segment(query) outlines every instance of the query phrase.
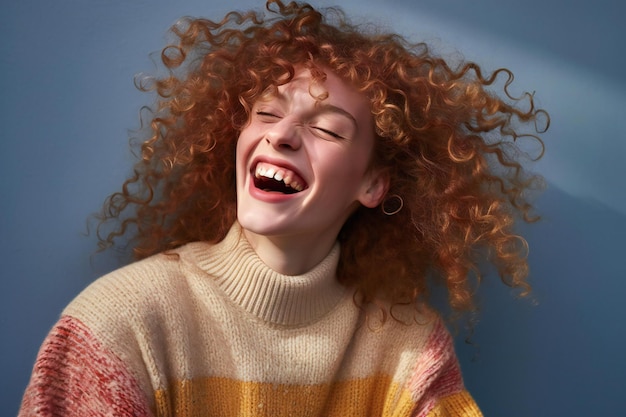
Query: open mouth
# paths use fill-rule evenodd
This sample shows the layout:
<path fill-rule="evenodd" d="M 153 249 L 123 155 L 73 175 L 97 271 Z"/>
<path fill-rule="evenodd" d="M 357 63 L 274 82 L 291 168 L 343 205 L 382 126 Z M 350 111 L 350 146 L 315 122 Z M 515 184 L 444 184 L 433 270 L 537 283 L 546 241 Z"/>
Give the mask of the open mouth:
<path fill-rule="evenodd" d="M 255 187 L 266 192 L 274 192 L 284 194 L 294 194 L 304 190 L 308 187 L 305 181 L 296 173 L 288 169 L 263 162 L 260 162 L 255 166 L 253 179 Z"/>

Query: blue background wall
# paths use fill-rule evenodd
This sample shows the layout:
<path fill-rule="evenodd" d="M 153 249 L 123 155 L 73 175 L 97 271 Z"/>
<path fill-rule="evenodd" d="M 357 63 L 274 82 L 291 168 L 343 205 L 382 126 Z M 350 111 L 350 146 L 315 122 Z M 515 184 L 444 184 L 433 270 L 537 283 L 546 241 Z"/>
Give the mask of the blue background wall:
<path fill-rule="evenodd" d="M 417 40 L 427 39 L 447 51 L 457 50 L 491 70 L 504 65 L 516 73 L 515 91 L 536 90 L 539 103 L 551 112 L 552 128 L 545 137 L 548 153 L 535 169 L 545 176 L 550 187 L 537 202 L 544 221 L 524 228 L 531 246 L 530 262 L 535 302 L 517 299 L 491 275 L 481 291 L 482 315 L 474 337 L 475 346 L 469 347 L 459 338 L 458 349 L 468 386 L 487 416 L 548 416 L 623 415 L 626 361 L 621 353 L 626 342 L 626 308 L 621 299 L 626 292 L 626 268 L 624 264 L 626 225 L 626 170 L 623 161 L 626 150 L 626 82 L 624 78 L 626 28 L 621 21 L 625 7 L 616 0 L 577 1 L 535 0 L 521 2 L 445 0 L 390 1 L 385 8 L 373 0 L 337 1 L 352 15 L 365 16 Z M 181 15 L 221 16 L 230 7 L 217 0 L 173 2 L 162 0 L 27 0 L 1 3 L 0 10 L 0 254 L 1 262 L 0 299 L 0 415 L 15 415 L 39 345 L 64 306 L 93 279 L 116 266 L 113 255 L 91 256 L 95 247 L 95 237 L 84 235 L 86 218 L 99 208 L 105 196 L 116 190 L 130 170 L 131 159 L 127 150 L 127 129 L 137 127 L 137 111 L 147 98 L 133 89 L 133 74 L 154 68 L 147 54 L 163 47 L 166 29 Z M 235 8 L 262 7 L 261 1 L 239 0 Z"/>

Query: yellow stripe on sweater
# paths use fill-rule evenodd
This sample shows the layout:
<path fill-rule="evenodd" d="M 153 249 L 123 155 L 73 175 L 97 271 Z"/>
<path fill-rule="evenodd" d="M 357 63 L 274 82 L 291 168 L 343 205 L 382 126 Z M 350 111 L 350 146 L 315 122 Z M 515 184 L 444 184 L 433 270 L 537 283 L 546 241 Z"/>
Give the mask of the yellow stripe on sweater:
<path fill-rule="evenodd" d="M 482 417 L 483 415 L 477 406 L 470 394 L 466 391 L 464 391 L 447 396 L 440 399 L 432 410 L 428 413 L 427 417 L 449 417 L 453 416 L 474 417 Z"/>
<path fill-rule="evenodd" d="M 352 416 L 391 416 L 395 417 L 408 416 L 415 405 L 412 400 L 409 392 L 400 388 L 389 376 L 376 376 L 362 379 L 338 382 L 331 385 L 292 385 L 248 382 L 216 377 L 177 381 L 167 390 L 160 390 L 155 393 L 157 416 L 162 417 L 178 416 L 182 417 L 201 416 L 218 416 L 222 417 L 237 416 L 272 416 L 335 416 L 339 417 Z"/>

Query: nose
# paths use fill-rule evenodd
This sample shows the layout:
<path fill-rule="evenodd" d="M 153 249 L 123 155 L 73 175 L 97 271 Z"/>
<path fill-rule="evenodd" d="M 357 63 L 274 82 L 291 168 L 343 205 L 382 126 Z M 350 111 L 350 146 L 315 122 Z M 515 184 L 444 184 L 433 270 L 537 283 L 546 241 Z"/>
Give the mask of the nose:
<path fill-rule="evenodd" d="M 297 122 L 288 118 L 284 118 L 275 123 L 266 131 L 265 139 L 272 147 L 277 148 L 295 150 L 300 148 L 302 139 L 301 136 L 301 129 Z"/>

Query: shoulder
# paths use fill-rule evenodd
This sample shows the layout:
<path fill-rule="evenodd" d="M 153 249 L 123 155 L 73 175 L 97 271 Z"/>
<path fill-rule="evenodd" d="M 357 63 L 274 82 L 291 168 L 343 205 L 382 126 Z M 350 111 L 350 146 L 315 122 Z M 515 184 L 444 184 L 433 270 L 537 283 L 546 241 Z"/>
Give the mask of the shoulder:
<path fill-rule="evenodd" d="M 87 287 L 73 300 L 65 310 L 64 314 L 79 314 L 83 311 L 99 307 L 109 309 L 113 307 L 120 307 L 133 301 L 149 301 L 155 289 L 172 282 L 172 276 L 179 273 L 178 261 L 173 255 L 159 254 L 133 263 L 102 276 Z"/>
<path fill-rule="evenodd" d="M 403 385 L 417 406 L 417 415 L 423 416 L 440 415 L 464 415 L 478 416 L 482 415 L 470 394 L 466 391 L 457 357 L 455 351 L 454 340 L 442 318 L 432 311 L 428 311 L 423 314 L 413 314 L 414 323 L 407 323 L 406 318 L 411 317 L 410 310 L 403 309 L 390 324 L 393 333 L 402 335 L 397 340 L 397 352 L 401 353 L 398 357 L 400 366 L 396 370 L 394 377 L 397 381 L 403 381 Z"/>
<path fill-rule="evenodd" d="M 390 316 L 385 324 L 389 327 L 388 333 L 391 340 L 395 341 L 395 346 L 389 349 L 398 351 L 399 357 L 407 359 L 411 366 L 414 378 L 421 374 L 422 378 L 430 379 L 434 376 L 431 372 L 436 374 L 453 362 L 457 362 L 454 347 L 454 340 L 441 316 L 433 310 L 425 309 L 419 310 L 412 306 L 400 306 L 390 310 Z"/>
<path fill-rule="evenodd" d="M 76 318 L 97 332 L 109 333 L 119 327 L 144 326 L 146 321 L 157 322 L 172 312 L 170 310 L 177 305 L 182 305 L 189 294 L 190 281 L 196 279 L 200 270 L 190 270 L 188 263 L 180 260 L 192 249 L 202 245 L 208 250 L 210 246 L 204 243 L 192 243 L 170 252 L 158 254 L 140 261 L 135 262 L 112 272 L 96 280 L 78 295 L 63 311 L 63 315 Z"/>
<path fill-rule="evenodd" d="M 448 334 L 440 316 L 433 310 L 426 307 L 419 307 L 415 305 L 381 303 L 367 305 L 363 310 L 364 324 L 362 332 L 366 337 L 384 340 L 388 344 L 405 348 L 416 348 L 421 351 L 432 337 L 439 337 L 440 333 Z"/>
<path fill-rule="evenodd" d="M 394 375 L 398 372 L 404 376 L 395 375 L 401 379 L 406 378 L 406 372 L 416 364 L 428 357 L 434 348 L 452 347 L 451 339 L 439 315 L 432 311 L 411 306 L 369 305 L 363 308 L 361 317 L 362 321 L 353 341 L 354 358 L 369 358 L 366 366 L 378 368 L 378 372 Z M 365 366 L 359 363 L 358 367 Z"/>
<path fill-rule="evenodd" d="M 442 318 L 434 312 L 427 310 L 419 311 L 413 306 L 400 306 L 390 311 L 385 321 L 378 320 L 381 328 L 377 329 L 372 323 L 368 328 L 368 338 L 381 341 L 378 352 L 367 357 L 372 364 L 378 362 L 379 372 L 390 376 L 391 380 L 402 388 L 416 408 L 415 415 L 423 416 L 440 415 L 464 415 L 481 416 L 480 412 L 472 398 L 465 389 L 454 347 L 454 341 Z"/>

